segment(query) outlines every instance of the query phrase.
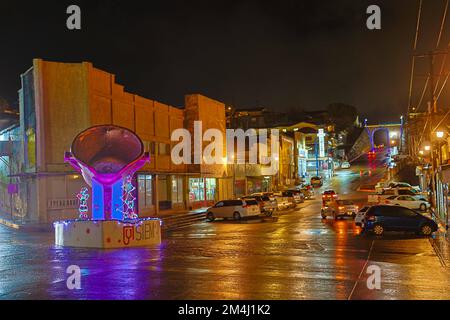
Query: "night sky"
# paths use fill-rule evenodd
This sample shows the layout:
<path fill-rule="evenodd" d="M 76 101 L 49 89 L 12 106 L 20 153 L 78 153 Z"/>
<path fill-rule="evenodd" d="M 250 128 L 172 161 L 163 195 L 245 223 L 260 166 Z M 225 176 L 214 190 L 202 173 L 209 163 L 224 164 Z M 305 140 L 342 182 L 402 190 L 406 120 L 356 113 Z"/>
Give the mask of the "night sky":
<path fill-rule="evenodd" d="M 90 61 L 97 67 L 116 74 L 118 82 L 125 85 L 127 91 L 176 106 L 183 106 L 184 94 L 201 93 L 215 99 L 241 107 L 263 106 L 279 110 L 300 109 L 319 110 L 334 102 L 343 102 L 356 106 L 363 117 L 369 117 L 369 122 L 384 121 L 396 121 L 407 109 L 411 57 L 419 0 L 258 1 L 83 1 L 23 1 L 1 0 L 0 8 L 0 94 L 12 104 L 17 104 L 17 91 L 21 85 L 19 75 L 29 68 L 34 58 L 71 62 Z M 444 7 L 446 0 L 424 0 L 418 48 L 420 52 L 435 48 Z M 66 7 L 72 3 L 82 7 L 82 31 L 70 31 L 66 29 Z M 382 31 L 371 31 L 366 28 L 366 7 L 371 4 L 378 4 L 382 11 Z M 427 62 L 422 59 L 418 64 L 412 103 L 418 103 L 425 80 Z M 449 12 L 440 48 L 445 49 L 450 40 L 450 16 Z M 450 107 L 450 82 L 439 102 L 442 106 Z M 445 70 L 450 70 L 450 57 Z"/>

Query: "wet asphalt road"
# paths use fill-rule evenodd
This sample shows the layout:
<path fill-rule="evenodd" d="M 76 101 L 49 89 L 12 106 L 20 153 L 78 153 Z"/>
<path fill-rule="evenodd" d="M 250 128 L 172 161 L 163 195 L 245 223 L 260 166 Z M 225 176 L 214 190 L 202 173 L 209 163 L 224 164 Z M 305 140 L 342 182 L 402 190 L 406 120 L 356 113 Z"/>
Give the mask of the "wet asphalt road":
<path fill-rule="evenodd" d="M 26 234 L 0 226 L 0 299 L 450 299 L 450 271 L 443 266 L 428 239 L 409 234 L 393 233 L 381 238 L 362 234 L 351 220 L 320 220 L 320 196 L 315 200 L 307 201 L 294 210 L 285 211 L 273 219 L 255 220 L 237 222 L 227 221 L 205 222 L 167 234 L 161 246 L 154 248 L 144 248 L 120 250 L 104 250 L 61 248 L 53 247 L 53 235 L 38 233 Z M 359 173 L 366 165 L 363 159 L 350 170 L 341 171 L 321 189 L 332 187 L 343 196 L 362 201 L 366 194 L 356 191 L 361 183 L 373 178 Z M 66 267 L 77 264 L 82 269 L 81 290 L 69 290 L 66 286 Z M 381 289 L 370 290 L 367 286 L 367 268 L 373 265 L 380 267 L 381 275 Z"/>

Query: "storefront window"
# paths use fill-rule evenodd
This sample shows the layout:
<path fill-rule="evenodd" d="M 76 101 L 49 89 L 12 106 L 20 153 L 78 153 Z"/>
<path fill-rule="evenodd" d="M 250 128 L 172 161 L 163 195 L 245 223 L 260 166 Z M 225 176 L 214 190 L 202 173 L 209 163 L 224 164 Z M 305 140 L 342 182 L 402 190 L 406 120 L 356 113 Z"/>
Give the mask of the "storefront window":
<path fill-rule="evenodd" d="M 206 181 L 206 200 L 210 200 L 214 201 L 215 200 L 216 188 L 216 179 L 214 178 L 207 178 Z"/>
<path fill-rule="evenodd" d="M 167 201 L 168 199 L 167 179 L 167 176 L 163 175 L 160 175 L 159 177 L 158 175 L 158 189 L 159 201 Z"/>
<path fill-rule="evenodd" d="M 203 201 L 207 200 L 208 201 L 215 201 L 216 191 L 216 178 L 189 178 L 189 197 L 191 202 Z"/>
<path fill-rule="evenodd" d="M 180 177 L 172 176 L 172 202 L 175 203 L 183 203 L 183 182 L 182 177 Z"/>
<path fill-rule="evenodd" d="M 204 182 L 202 178 L 190 178 L 189 180 L 190 200 L 191 201 L 193 202 L 198 201 L 204 201 L 205 197 L 204 192 Z"/>
<path fill-rule="evenodd" d="M 153 205 L 153 193 L 152 176 L 150 175 L 146 175 L 145 178 L 145 183 L 146 187 L 145 196 L 146 206 L 149 207 Z"/>
<path fill-rule="evenodd" d="M 152 198 L 152 176 L 150 175 L 139 175 L 138 178 L 138 190 L 139 196 L 138 194 L 139 207 L 142 208 L 147 208 L 152 206 L 153 205 Z"/>
<path fill-rule="evenodd" d="M 235 180 L 235 193 L 237 197 L 245 195 L 245 180 Z"/>
<path fill-rule="evenodd" d="M 247 182 L 248 194 L 259 192 L 263 191 L 262 190 L 262 180 L 252 179 L 248 179 Z"/>

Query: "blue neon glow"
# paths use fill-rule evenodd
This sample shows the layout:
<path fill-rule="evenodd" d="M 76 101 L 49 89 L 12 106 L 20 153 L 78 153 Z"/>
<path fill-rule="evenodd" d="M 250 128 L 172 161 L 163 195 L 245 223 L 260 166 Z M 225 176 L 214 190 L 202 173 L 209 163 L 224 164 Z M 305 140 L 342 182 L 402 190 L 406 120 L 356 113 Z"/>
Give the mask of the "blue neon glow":
<path fill-rule="evenodd" d="M 95 220 L 105 220 L 104 205 L 104 197 L 103 186 L 98 182 L 93 179 L 92 182 L 92 218 Z"/>
<path fill-rule="evenodd" d="M 123 196 L 123 180 L 121 179 L 113 185 L 112 186 L 111 209 L 112 207 L 112 219 L 123 220 L 123 213 L 121 209 L 123 205 L 122 194 Z"/>

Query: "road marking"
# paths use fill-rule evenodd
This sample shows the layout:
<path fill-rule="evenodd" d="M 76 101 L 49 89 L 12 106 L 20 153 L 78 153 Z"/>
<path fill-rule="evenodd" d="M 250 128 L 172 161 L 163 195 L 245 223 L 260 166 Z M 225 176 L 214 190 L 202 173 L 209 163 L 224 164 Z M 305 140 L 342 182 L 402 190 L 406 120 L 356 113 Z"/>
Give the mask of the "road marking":
<path fill-rule="evenodd" d="M 358 283 L 362 276 L 362 275 L 366 269 L 368 262 L 369 262 L 372 251 L 374 244 L 375 240 L 372 240 L 371 247 L 370 247 L 367 259 L 356 281 L 350 294 L 347 299 L 347 300 L 351 300 L 351 298 L 356 288 Z"/>

